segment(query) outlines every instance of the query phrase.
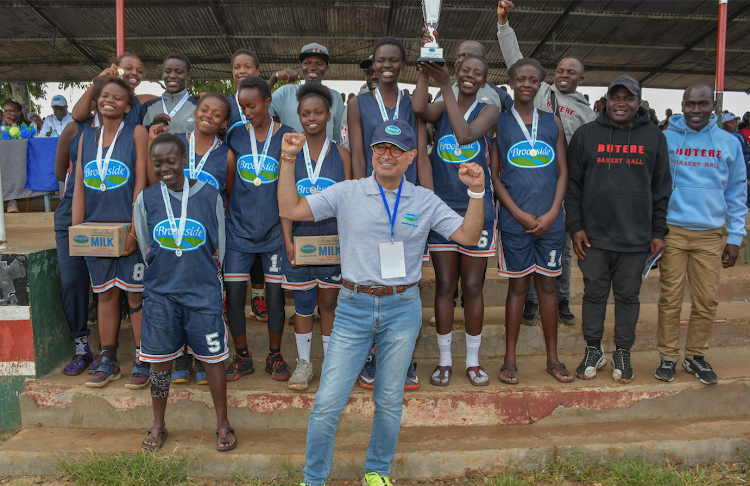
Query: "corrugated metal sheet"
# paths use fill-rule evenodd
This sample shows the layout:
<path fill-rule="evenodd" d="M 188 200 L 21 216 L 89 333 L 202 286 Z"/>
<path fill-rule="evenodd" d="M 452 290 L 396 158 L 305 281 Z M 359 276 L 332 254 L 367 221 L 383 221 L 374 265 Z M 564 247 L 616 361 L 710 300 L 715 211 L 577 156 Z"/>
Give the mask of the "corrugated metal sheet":
<path fill-rule="evenodd" d="M 405 82 L 415 82 L 422 14 L 420 0 L 214 0 L 126 0 L 126 47 L 143 58 L 147 79 L 159 80 L 161 59 L 171 51 L 184 52 L 193 62 L 193 80 L 230 78 L 230 53 L 239 48 L 248 48 L 259 54 L 264 75 L 298 64 L 297 56 L 303 44 L 317 41 L 327 46 L 332 56 L 328 79 L 362 79 L 357 63 L 369 55 L 377 39 L 388 34 L 402 39 L 407 49 L 408 65 L 400 78 Z M 605 85 L 625 71 L 639 79 L 648 78 L 645 86 L 679 88 L 698 80 L 714 83 L 717 7 L 716 1 L 682 0 L 581 0 L 561 22 L 548 42 L 541 44 L 573 0 L 519 0 L 510 19 L 524 56 L 536 51 L 536 57 L 550 70 L 565 56 L 577 56 L 587 65 L 586 85 Z M 0 1 L 0 81 L 86 81 L 110 63 L 115 53 L 115 16 L 113 0 Z M 439 28 L 446 59 L 451 63 L 462 40 L 474 39 L 486 46 L 491 81 L 507 83 L 506 67 L 496 39 L 496 0 L 444 1 Z M 729 4 L 730 15 L 744 8 L 749 9 L 729 25 L 727 40 L 726 88 L 750 91 L 750 0 L 732 0 Z M 704 35 L 706 39 L 690 51 L 681 52 Z M 679 53 L 680 57 L 663 66 Z"/>

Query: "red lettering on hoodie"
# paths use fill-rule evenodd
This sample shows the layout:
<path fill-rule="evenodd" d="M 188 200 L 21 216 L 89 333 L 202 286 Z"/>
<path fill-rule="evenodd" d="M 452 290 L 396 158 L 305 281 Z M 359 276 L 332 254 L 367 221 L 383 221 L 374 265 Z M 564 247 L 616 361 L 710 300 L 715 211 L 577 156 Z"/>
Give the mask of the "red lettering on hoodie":
<path fill-rule="evenodd" d="M 721 150 L 717 151 L 713 149 L 691 148 L 679 148 L 675 150 L 675 155 L 683 155 L 687 157 L 700 157 L 717 158 L 720 162 L 721 158 Z"/>

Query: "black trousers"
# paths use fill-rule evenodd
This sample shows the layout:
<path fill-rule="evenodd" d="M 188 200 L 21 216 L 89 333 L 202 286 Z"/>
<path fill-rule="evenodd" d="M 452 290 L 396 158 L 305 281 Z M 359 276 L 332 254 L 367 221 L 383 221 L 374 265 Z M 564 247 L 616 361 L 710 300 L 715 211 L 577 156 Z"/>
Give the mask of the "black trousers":
<path fill-rule="evenodd" d="M 71 340 L 80 337 L 89 335 L 90 331 L 87 326 L 88 314 L 90 280 L 87 266 L 83 257 L 70 257 L 69 252 L 69 239 L 67 231 L 56 231 L 55 235 L 60 282 L 60 286 L 63 310 L 69 327 L 69 336 Z"/>
<path fill-rule="evenodd" d="M 630 349 L 635 342 L 636 328 L 640 307 L 639 294 L 642 282 L 642 273 L 647 257 L 647 252 L 626 253 L 592 248 L 584 248 L 587 256 L 578 263 L 584 279 L 584 294 L 582 310 L 582 328 L 584 337 L 587 342 L 600 341 L 603 336 L 607 302 L 611 288 L 614 294 L 615 306 L 615 345 L 619 348 Z"/>

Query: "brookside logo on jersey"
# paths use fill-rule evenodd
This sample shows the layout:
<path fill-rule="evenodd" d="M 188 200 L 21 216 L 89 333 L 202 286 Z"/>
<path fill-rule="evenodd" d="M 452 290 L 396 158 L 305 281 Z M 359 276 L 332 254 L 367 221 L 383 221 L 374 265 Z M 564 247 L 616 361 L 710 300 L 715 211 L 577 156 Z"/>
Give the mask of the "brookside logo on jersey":
<path fill-rule="evenodd" d="M 278 177 L 279 162 L 274 158 L 267 155 L 261 163 L 260 179 L 262 184 L 267 184 L 276 182 Z M 237 169 L 242 180 L 248 183 L 254 183 L 256 177 L 252 154 L 249 154 L 241 156 L 237 162 Z M 259 153 L 258 157 L 262 157 Z"/>
<path fill-rule="evenodd" d="M 418 217 L 416 214 L 412 213 L 406 213 L 403 215 L 403 219 L 402 224 L 418 227 Z"/>
<path fill-rule="evenodd" d="M 107 174 L 104 183 L 106 186 L 106 190 L 110 190 L 118 188 L 124 185 L 128 182 L 130 175 L 130 168 L 124 163 L 115 159 L 110 159 L 109 165 L 107 169 Z M 102 182 L 99 176 L 96 160 L 92 160 L 84 166 L 84 185 L 89 188 L 99 191 Z"/>
<path fill-rule="evenodd" d="M 471 161 L 479 154 L 481 148 L 478 141 L 465 145 L 459 145 L 453 133 L 439 138 L 437 146 L 439 156 L 444 162 L 458 164 Z"/>
<path fill-rule="evenodd" d="M 555 154 L 554 150 L 550 145 L 543 141 L 537 140 L 535 145 L 536 155 L 534 156 L 530 155 L 531 148 L 528 141 L 524 140 L 511 146 L 507 153 L 507 158 L 509 163 L 517 167 L 526 169 L 533 168 L 540 168 L 545 167 L 555 160 Z"/>
<path fill-rule="evenodd" d="M 188 217 L 186 221 L 185 229 L 180 248 L 184 251 L 192 251 L 203 245 L 206 241 L 206 231 L 204 226 L 199 222 Z M 169 224 L 169 220 L 165 219 L 158 223 L 154 228 L 153 233 L 153 237 L 159 244 L 162 249 L 173 251 L 177 249 Z M 176 218 L 178 222 L 180 218 Z"/>
<path fill-rule="evenodd" d="M 319 177 L 316 182 L 315 187 L 316 191 L 311 191 L 312 184 L 309 178 L 302 179 L 297 182 L 297 192 L 300 197 L 308 196 L 317 192 L 321 192 L 326 189 L 330 187 L 336 183 L 333 179 L 327 178 Z"/>
<path fill-rule="evenodd" d="M 219 186 L 218 180 L 211 174 L 202 169 L 198 175 L 197 180 L 202 181 L 212 186 L 218 190 L 222 190 Z M 184 176 L 190 178 L 190 172 L 189 168 L 184 168 Z"/>

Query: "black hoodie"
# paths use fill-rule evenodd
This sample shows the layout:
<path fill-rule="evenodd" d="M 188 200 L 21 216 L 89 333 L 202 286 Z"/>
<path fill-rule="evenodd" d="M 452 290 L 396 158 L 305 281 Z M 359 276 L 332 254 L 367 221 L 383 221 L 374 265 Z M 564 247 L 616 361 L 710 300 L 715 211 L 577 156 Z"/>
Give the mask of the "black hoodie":
<path fill-rule="evenodd" d="M 569 171 L 569 183 L 564 203 L 566 214 L 566 226 L 571 235 L 584 229 L 593 248 L 624 252 L 647 252 L 652 238 L 664 239 L 668 231 L 666 217 L 671 187 L 667 139 L 658 127 L 650 123 L 648 111 L 643 107 L 639 108 L 635 118 L 628 126 L 620 127 L 610 122 L 605 107 L 597 119 L 580 127 L 572 138 L 567 152 Z"/>

